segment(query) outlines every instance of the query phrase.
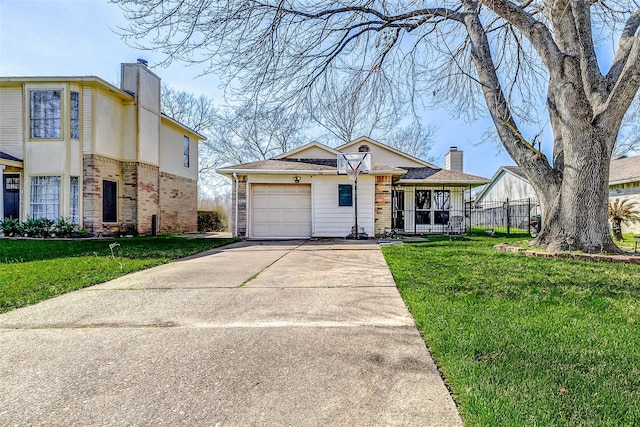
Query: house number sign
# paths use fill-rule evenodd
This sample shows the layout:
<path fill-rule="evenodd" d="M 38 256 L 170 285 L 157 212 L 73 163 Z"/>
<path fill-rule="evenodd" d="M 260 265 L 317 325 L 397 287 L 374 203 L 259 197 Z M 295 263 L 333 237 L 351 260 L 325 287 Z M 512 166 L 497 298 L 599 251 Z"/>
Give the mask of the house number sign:
<path fill-rule="evenodd" d="M 5 189 L 8 190 L 19 190 L 20 188 L 20 182 L 19 178 L 9 177 L 8 176 L 5 180 Z"/>

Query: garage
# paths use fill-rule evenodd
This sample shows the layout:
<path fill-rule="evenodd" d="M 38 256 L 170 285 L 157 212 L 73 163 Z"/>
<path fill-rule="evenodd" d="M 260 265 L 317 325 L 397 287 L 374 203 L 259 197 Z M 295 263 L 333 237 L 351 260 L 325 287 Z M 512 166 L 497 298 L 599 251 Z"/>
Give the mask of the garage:
<path fill-rule="evenodd" d="M 311 185 L 307 184 L 251 184 L 251 227 L 250 232 L 252 238 L 307 238 L 311 236 Z"/>

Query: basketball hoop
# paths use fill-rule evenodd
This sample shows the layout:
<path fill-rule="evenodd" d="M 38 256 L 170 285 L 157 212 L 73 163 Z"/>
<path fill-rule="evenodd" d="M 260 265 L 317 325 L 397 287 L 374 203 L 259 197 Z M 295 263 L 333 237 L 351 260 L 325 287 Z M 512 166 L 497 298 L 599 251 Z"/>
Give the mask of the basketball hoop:
<path fill-rule="evenodd" d="M 337 157 L 337 171 L 338 175 L 349 175 L 350 177 L 354 176 L 352 180 L 360 173 L 366 174 L 371 173 L 372 168 L 371 157 L 371 152 L 363 152 L 361 153 L 339 153 Z"/>
<path fill-rule="evenodd" d="M 358 222 L 358 178 L 359 174 L 370 174 L 372 170 L 371 156 L 371 152 L 360 152 L 356 153 L 339 153 L 337 156 L 337 171 L 338 175 L 348 175 L 349 179 L 354 182 L 353 196 L 354 216 L 355 224 L 352 228 L 351 233 L 345 237 L 351 239 L 367 239 L 368 237 L 363 227 L 359 227 Z"/>
<path fill-rule="evenodd" d="M 360 170 L 361 169 L 357 168 L 350 167 L 345 170 L 350 180 L 355 181 L 356 181 L 357 178 L 360 172 Z"/>

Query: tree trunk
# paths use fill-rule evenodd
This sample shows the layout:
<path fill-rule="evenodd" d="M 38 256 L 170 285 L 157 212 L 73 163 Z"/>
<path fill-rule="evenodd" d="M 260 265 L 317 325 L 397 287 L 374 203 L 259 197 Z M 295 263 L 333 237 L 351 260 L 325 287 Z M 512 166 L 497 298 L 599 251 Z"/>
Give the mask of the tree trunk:
<path fill-rule="evenodd" d="M 534 243 L 545 245 L 552 252 L 570 249 L 579 249 L 588 253 L 619 253 L 619 249 L 613 242 L 610 235 L 607 210 L 608 202 L 608 183 L 610 156 L 611 136 L 592 126 L 586 126 L 581 129 L 567 128 L 565 124 L 558 124 L 562 127 L 563 165 L 554 165 L 562 170 L 562 180 L 558 189 L 536 185 L 542 209 L 542 228 Z"/>
<path fill-rule="evenodd" d="M 612 222 L 612 229 L 615 240 L 619 241 L 623 241 L 622 228 L 621 224 L 621 220 L 617 219 L 613 219 Z"/>

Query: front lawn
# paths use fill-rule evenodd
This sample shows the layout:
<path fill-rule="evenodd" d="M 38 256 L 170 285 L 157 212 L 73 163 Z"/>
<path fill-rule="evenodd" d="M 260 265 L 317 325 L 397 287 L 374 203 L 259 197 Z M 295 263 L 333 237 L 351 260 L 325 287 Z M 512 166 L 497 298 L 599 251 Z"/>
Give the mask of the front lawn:
<path fill-rule="evenodd" d="M 235 239 L 188 239 L 181 237 L 154 237 L 107 239 L 84 239 L 68 241 L 58 240 L 24 240 L 0 239 L 0 313 L 44 300 L 63 293 L 110 280 L 128 273 L 168 262 L 174 259 L 200 252 L 232 242 Z"/>
<path fill-rule="evenodd" d="M 401 293 L 455 398 L 466 426 L 522 426 L 526 425 L 619 426 L 640 425 L 640 270 L 638 265 L 527 257 L 520 254 L 498 252 L 491 246 L 505 241 L 515 244 L 523 238 L 476 236 L 456 240 L 442 239 L 426 243 L 385 246 L 383 251 Z"/>

